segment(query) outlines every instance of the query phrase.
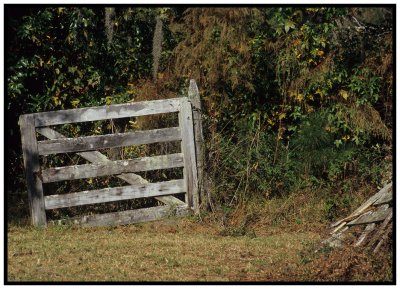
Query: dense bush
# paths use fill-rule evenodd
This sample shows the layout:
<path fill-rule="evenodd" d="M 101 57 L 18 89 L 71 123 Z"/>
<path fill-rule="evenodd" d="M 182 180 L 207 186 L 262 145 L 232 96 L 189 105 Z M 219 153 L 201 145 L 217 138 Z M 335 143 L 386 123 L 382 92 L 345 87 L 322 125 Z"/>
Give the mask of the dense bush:
<path fill-rule="evenodd" d="M 337 185 L 342 186 L 349 179 L 355 179 L 353 186 L 365 183 L 378 185 L 384 171 L 383 163 L 392 153 L 393 42 L 392 37 L 393 7 L 259 7 L 255 8 L 203 7 L 116 7 L 86 6 L 48 7 L 30 6 L 6 6 L 7 66 L 7 104 L 8 122 L 6 132 L 9 150 L 8 164 L 18 168 L 18 176 L 22 176 L 22 164 L 17 121 L 19 115 L 25 113 L 160 98 L 185 94 L 189 78 L 195 78 L 199 85 L 203 104 L 204 128 L 207 145 L 207 177 L 210 181 L 211 201 L 226 206 L 233 206 L 254 199 L 284 198 L 306 187 L 329 191 L 324 195 L 330 215 L 335 207 L 342 206 L 345 197 L 336 198 Z M 63 128 L 64 132 L 73 135 L 102 133 L 110 130 L 110 123 L 91 127 Z M 24 190 L 23 176 L 10 183 L 8 193 L 17 195 Z M 151 121 L 125 123 L 133 129 L 145 128 Z M 13 197 L 10 202 L 18 202 Z"/>

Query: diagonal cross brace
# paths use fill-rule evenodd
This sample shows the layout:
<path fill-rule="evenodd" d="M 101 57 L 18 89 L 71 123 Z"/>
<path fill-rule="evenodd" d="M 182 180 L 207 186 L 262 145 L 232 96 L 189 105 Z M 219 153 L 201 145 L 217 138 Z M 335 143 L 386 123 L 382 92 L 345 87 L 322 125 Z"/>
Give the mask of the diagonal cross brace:
<path fill-rule="evenodd" d="M 81 152 L 77 154 L 92 163 L 107 162 L 112 161 L 103 154 L 97 151 L 91 151 L 87 152 Z M 149 183 L 147 180 L 136 174 L 132 173 L 125 173 L 116 176 L 132 185 L 137 184 L 144 184 Z M 37 132 L 49 139 L 67 138 L 64 135 L 54 130 L 47 127 L 43 127 L 41 128 L 37 128 Z M 185 205 L 185 203 L 175 197 L 171 196 L 159 196 L 154 198 L 167 205 L 176 206 Z"/>

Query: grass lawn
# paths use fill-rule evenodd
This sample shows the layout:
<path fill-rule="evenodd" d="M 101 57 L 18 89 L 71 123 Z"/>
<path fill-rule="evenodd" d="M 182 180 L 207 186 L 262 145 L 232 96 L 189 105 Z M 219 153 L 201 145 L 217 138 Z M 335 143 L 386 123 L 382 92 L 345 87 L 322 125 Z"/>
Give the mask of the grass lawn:
<path fill-rule="evenodd" d="M 319 241 L 319 235 L 312 233 L 284 233 L 256 236 L 222 236 L 215 226 L 196 223 L 186 219 L 170 220 L 144 224 L 104 228 L 85 228 L 70 226 L 54 226 L 43 229 L 10 225 L 8 232 L 8 281 L 280 281 L 289 281 L 296 277 L 296 273 L 291 277 L 290 271 L 299 271 L 301 264 L 300 252 L 306 243 Z"/>

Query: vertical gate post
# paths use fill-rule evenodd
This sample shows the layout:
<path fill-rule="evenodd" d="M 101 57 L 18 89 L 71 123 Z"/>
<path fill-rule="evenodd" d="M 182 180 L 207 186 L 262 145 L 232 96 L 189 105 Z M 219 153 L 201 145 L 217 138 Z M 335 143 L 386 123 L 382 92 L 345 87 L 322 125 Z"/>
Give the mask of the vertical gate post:
<path fill-rule="evenodd" d="M 35 121 L 33 115 L 22 115 L 19 120 L 19 122 L 21 133 L 22 147 L 26 177 L 29 201 L 32 219 L 32 224 L 35 226 L 46 226 L 47 222 L 46 219 L 44 199 L 43 194 L 43 190 L 39 160 L 37 140 L 36 138 Z"/>
<path fill-rule="evenodd" d="M 193 116 L 194 130 L 194 134 L 196 154 L 196 159 L 199 187 L 200 201 L 202 205 L 206 203 L 205 191 L 204 186 L 204 140 L 202 128 L 202 116 L 200 96 L 199 92 L 198 87 L 195 80 L 191 78 L 188 92 L 188 96 L 189 100 L 192 104 Z"/>
<path fill-rule="evenodd" d="M 192 110 L 191 103 L 186 99 L 182 99 L 181 103 L 181 107 L 179 113 L 179 124 L 181 131 L 182 139 L 182 143 L 181 148 L 184 155 L 184 176 L 186 184 L 187 189 L 188 201 L 188 205 L 193 209 L 196 214 L 199 213 L 198 181 L 197 175 L 196 154 L 194 139 Z"/>

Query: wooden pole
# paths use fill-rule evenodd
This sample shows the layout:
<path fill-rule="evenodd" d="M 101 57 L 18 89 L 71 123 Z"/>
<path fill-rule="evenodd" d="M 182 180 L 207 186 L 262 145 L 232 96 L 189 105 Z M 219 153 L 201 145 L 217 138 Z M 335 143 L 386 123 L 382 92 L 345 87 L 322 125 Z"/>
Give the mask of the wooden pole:
<path fill-rule="evenodd" d="M 19 122 L 21 132 L 22 146 L 27 185 L 29 201 L 31 211 L 32 223 L 35 226 L 46 226 L 47 224 L 45 210 L 45 206 L 43 194 L 43 190 L 39 160 L 38 147 L 36 135 L 34 115 L 21 115 Z"/>
<path fill-rule="evenodd" d="M 182 143 L 181 147 L 184 158 L 184 176 L 186 184 L 187 190 L 187 203 L 193 210 L 196 214 L 199 213 L 198 181 L 197 174 L 196 156 L 195 145 L 194 141 L 193 120 L 191 104 L 187 99 L 182 99 L 181 108 L 179 115 L 179 125 L 181 129 L 182 139 Z"/>
<path fill-rule="evenodd" d="M 205 152 L 204 147 L 204 140 L 202 128 L 202 116 L 201 103 L 199 91 L 195 80 L 191 78 L 188 93 L 188 98 L 192 105 L 193 115 L 194 133 L 197 171 L 199 186 L 200 201 L 203 207 L 206 203 L 205 191 L 204 187 L 204 156 Z"/>

